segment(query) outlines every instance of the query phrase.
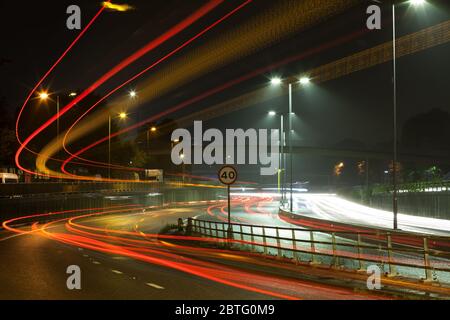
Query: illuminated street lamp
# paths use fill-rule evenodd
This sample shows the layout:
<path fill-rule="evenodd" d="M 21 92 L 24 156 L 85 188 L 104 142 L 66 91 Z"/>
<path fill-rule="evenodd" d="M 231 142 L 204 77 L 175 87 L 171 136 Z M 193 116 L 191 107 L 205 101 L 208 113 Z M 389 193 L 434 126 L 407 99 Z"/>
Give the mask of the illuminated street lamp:
<path fill-rule="evenodd" d="M 285 167 L 284 162 L 284 149 L 285 145 L 284 136 L 284 117 L 283 113 L 280 113 L 280 135 L 279 156 L 279 167 L 277 171 L 278 175 L 278 190 L 279 194 L 281 188 L 281 203 L 284 207 L 285 196 L 284 198 L 284 186 L 285 174 L 284 176 L 285 169 L 281 167 Z M 268 111 L 268 115 L 272 117 L 277 115 L 277 112 L 273 111 Z M 283 180 L 280 179 L 283 177 Z"/>
<path fill-rule="evenodd" d="M 58 139 L 59 135 L 60 122 L 59 121 L 59 114 L 60 106 L 59 97 L 57 94 L 56 99 L 57 119 L 57 126 L 56 139 Z M 49 93 L 47 91 L 43 91 L 39 93 L 38 92 L 39 99 L 42 101 L 47 101 L 50 97 Z"/>
<path fill-rule="evenodd" d="M 342 172 L 342 171 L 344 168 L 344 163 L 342 162 L 339 163 L 334 166 L 334 175 L 338 177 L 341 176 Z"/>
<path fill-rule="evenodd" d="M 409 2 L 414 6 L 420 6 L 426 3 L 426 1 L 424 0 L 410 0 Z"/>
<path fill-rule="evenodd" d="M 289 129 L 288 140 L 289 144 L 290 174 L 290 211 L 293 212 L 293 167 L 292 144 L 292 115 L 294 115 L 293 111 L 292 96 L 292 86 L 295 82 L 301 85 L 305 85 L 310 83 L 310 78 L 304 76 L 299 79 L 289 80 L 288 84 L 289 96 L 289 108 L 288 121 L 289 125 L 288 131 Z M 279 86 L 283 84 L 282 78 L 276 77 L 271 79 L 271 85 Z"/>
<path fill-rule="evenodd" d="M 136 93 L 134 90 L 132 90 L 129 92 L 129 96 L 132 98 L 135 98 L 137 94 Z"/>
<path fill-rule="evenodd" d="M 127 114 L 125 112 L 121 112 L 120 114 L 119 112 L 119 118 L 122 119 L 122 120 L 127 118 Z"/>
<path fill-rule="evenodd" d="M 146 135 L 146 142 L 147 148 L 149 148 L 149 144 L 150 136 L 149 138 L 150 132 L 154 133 L 158 130 L 157 129 L 155 126 L 151 126 L 149 130 L 147 130 Z"/>
<path fill-rule="evenodd" d="M 184 185 L 185 182 L 185 164 L 183 160 L 182 162 L 182 181 Z M 185 157 L 183 153 L 181 154 L 180 155 L 180 159 L 182 159 L 182 161 Z"/>
<path fill-rule="evenodd" d="M 281 85 L 282 82 L 281 78 L 277 77 L 271 79 L 271 84 L 274 85 Z"/>
<path fill-rule="evenodd" d="M 393 150 L 393 173 L 392 177 L 393 189 L 393 229 L 398 229 L 398 222 L 397 218 L 398 214 L 398 199 L 397 180 L 397 176 L 398 144 L 397 121 L 397 69 L 396 65 L 397 61 L 396 50 L 396 16 L 395 12 L 396 6 L 395 0 L 392 4 L 392 38 L 393 46 L 392 44 L 393 68 L 393 132 L 394 130 L 393 137 L 394 143 Z M 424 0 L 409 0 L 408 3 L 415 7 L 419 7 L 427 2 Z"/>
<path fill-rule="evenodd" d="M 110 180 L 111 176 L 111 169 L 110 171 L 111 163 L 111 116 L 109 113 L 108 118 L 108 165 L 109 163 L 108 170 L 108 177 Z M 124 112 L 120 112 L 118 115 L 118 118 L 122 120 L 126 119 L 128 116 L 128 114 Z"/>
<path fill-rule="evenodd" d="M 44 92 L 39 93 L 39 98 L 42 100 L 47 100 L 49 96 L 48 93 L 44 91 Z"/>
<path fill-rule="evenodd" d="M 303 85 L 305 85 L 309 84 L 311 80 L 310 79 L 309 77 L 302 77 L 301 79 L 300 77 L 299 83 Z"/>

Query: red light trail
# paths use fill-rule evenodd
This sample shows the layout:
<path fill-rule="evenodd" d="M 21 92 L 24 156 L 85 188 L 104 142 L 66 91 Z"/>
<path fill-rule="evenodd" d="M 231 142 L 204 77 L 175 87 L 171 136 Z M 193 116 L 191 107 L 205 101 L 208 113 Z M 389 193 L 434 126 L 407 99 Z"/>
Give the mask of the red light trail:
<path fill-rule="evenodd" d="M 211 0 L 191 15 L 165 33 L 122 61 L 92 84 L 89 88 L 85 90 L 68 104 L 60 110 L 59 117 L 63 116 L 68 111 L 75 105 L 84 99 L 88 95 L 112 77 L 129 65 L 144 55 L 183 30 L 208 13 L 224 1 L 222 0 Z M 40 133 L 57 120 L 58 115 L 54 115 L 49 119 L 29 136 L 25 140 L 20 146 L 15 156 L 16 165 L 22 170 L 31 174 L 39 174 L 23 167 L 20 163 L 20 155 L 29 143 Z"/>
<path fill-rule="evenodd" d="M 281 66 L 294 61 L 300 60 L 321 51 L 349 41 L 367 32 L 366 30 L 362 30 L 338 39 L 315 48 L 306 51 L 301 54 L 288 58 L 271 65 L 263 67 L 236 79 L 230 81 L 226 83 L 185 101 L 158 114 L 150 117 L 135 124 L 127 127 L 111 134 L 111 138 L 115 137 L 140 127 L 146 124 L 154 122 L 163 117 L 180 110 L 186 107 L 209 97 L 223 91 L 240 83 L 250 79 Z M 93 161 L 79 157 L 80 155 L 100 144 L 108 140 L 110 136 L 106 136 L 103 138 L 98 140 L 74 153 L 67 151 L 71 156 L 65 160 L 64 160 L 60 170 L 67 175 L 72 175 L 65 168 L 72 160 L 76 158 L 98 164 L 106 164 L 102 162 Z"/>
<path fill-rule="evenodd" d="M 38 236 L 43 236 L 56 241 L 78 247 L 114 255 L 125 256 L 148 263 L 176 270 L 215 282 L 252 292 L 281 299 L 289 299 L 318 298 L 335 299 L 344 296 L 349 299 L 386 298 L 384 297 L 362 293 L 355 294 L 352 289 L 343 288 L 320 284 L 309 281 L 263 273 L 247 271 L 238 267 L 207 260 L 213 258 L 236 260 L 263 266 L 289 270 L 291 268 L 273 260 L 267 260 L 261 261 L 257 259 L 257 254 L 194 246 L 165 243 L 164 239 L 173 239 L 198 242 L 197 241 L 217 243 L 224 240 L 219 239 L 172 235 L 150 234 L 139 231 L 128 231 L 126 226 L 122 229 L 101 228 L 83 224 L 84 220 L 97 217 L 118 213 L 129 213 L 124 218 L 128 219 L 134 215 L 143 219 L 152 219 L 152 214 L 144 215 L 136 207 L 119 206 L 106 208 L 102 212 L 94 208 L 81 210 L 56 212 L 50 215 L 60 215 L 70 213 L 79 213 L 71 218 L 61 218 L 41 224 L 37 222 L 33 223 L 30 230 L 24 230 L 9 226 L 9 224 L 18 222 L 22 219 L 40 218 L 44 215 L 37 214 L 10 220 L 2 224 L 9 230 L 21 234 L 32 234 Z M 254 198 L 237 198 L 236 204 L 245 205 L 246 202 L 256 202 Z M 50 231 L 61 225 L 66 227 L 67 232 L 63 233 Z M 256 245 L 261 244 L 257 242 L 247 242 Z M 236 244 L 243 242 L 235 239 Z M 134 224 L 132 218 L 128 224 Z M 190 252 L 188 256 L 184 254 Z"/>

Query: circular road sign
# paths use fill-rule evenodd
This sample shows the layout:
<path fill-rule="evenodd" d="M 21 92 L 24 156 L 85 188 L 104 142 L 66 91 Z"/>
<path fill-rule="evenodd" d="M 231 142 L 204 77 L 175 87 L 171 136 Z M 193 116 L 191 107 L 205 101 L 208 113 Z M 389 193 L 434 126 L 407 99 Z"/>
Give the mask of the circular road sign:
<path fill-rule="evenodd" d="M 228 166 L 224 166 L 219 170 L 218 175 L 220 182 L 226 185 L 230 185 L 234 183 L 236 181 L 237 177 L 237 172 L 235 168 L 231 166 L 227 165 Z"/>

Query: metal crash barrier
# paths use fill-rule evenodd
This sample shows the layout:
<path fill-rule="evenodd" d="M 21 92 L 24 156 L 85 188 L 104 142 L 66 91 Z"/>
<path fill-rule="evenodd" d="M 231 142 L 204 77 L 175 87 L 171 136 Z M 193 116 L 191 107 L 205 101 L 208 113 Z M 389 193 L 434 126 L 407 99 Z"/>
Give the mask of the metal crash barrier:
<path fill-rule="evenodd" d="M 394 276 L 419 279 L 430 282 L 450 283 L 450 239 L 445 237 L 410 234 L 399 234 L 387 232 L 366 232 L 330 231 L 280 227 L 234 223 L 231 224 L 231 240 L 227 235 L 228 223 L 224 222 L 203 220 L 188 218 L 185 232 L 215 239 L 223 239 L 223 243 L 229 246 L 233 249 L 249 251 L 279 258 L 287 259 L 295 263 L 306 262 L 316 265 L 326 265 L 335 268 L 365 271 L 369 265 L 377 265 L 388 276 Z"/>

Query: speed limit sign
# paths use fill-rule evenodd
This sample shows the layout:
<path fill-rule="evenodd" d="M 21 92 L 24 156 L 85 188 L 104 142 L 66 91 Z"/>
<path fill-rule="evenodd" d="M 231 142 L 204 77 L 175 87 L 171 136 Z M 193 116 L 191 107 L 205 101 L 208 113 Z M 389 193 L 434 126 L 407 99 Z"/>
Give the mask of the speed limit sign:
<path fill-rule="evenodd" d="M 234 183 L 236 181 L 237 177 L 237 172 L 235 168 L 231 166 L 227 165 L 228 166 L 223 166 L 219 171 L 218 175 L 220 182 L 226 185 L 230 185 Z"/>

